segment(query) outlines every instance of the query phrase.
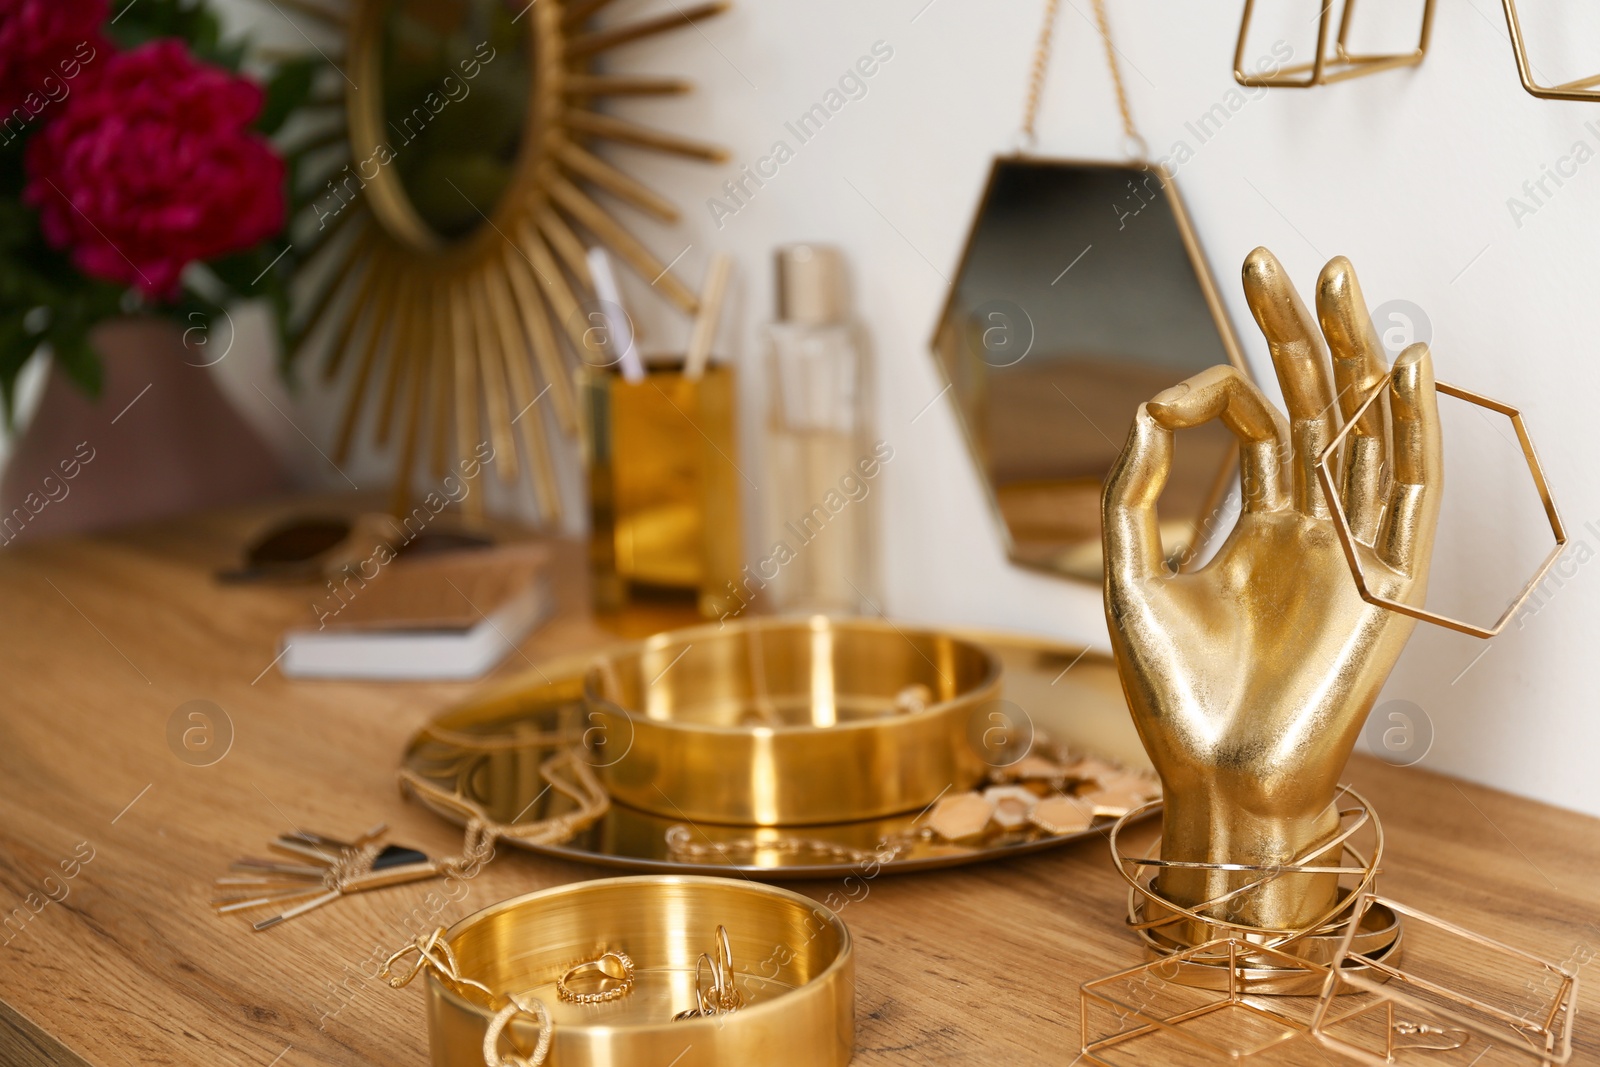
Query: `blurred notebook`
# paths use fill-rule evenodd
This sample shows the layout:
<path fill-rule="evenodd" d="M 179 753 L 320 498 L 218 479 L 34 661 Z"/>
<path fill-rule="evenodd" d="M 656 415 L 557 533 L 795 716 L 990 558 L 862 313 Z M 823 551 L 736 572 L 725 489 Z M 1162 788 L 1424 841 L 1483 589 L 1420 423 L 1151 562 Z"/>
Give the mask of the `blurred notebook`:
<path fill-rule="evenodd" d="M 492 668 L 555 609 L 548 578 L 549 551 L 537 544 L 515 544 L 388 564 L 371 580 L 348 579 L 340 591 L 338 611 L 324 616 L 321 627 L 292 630 L 282 638 L 280 669 L 288 677 L 393 680 L 463 680 L 477 678 Z"/>

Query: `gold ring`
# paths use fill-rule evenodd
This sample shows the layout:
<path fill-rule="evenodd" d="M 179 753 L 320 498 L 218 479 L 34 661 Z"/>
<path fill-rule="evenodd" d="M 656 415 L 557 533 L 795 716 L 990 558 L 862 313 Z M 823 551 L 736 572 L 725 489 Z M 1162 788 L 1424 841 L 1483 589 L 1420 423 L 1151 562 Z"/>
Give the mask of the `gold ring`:
<path fill-rule="evenodd" d="M 557 980 L 557 992 L 560 1000 L 580 1004 L 596 1004 L 618 999 L 632 992 L 635 980 L 635 969 L 632 959 L 623 951 L 606 951 L 597 959 L 576 964 Z M 601 988 L 587 991 L 579 991 L 572 988 L 570 983 L 596 979 Z M 610 988 L 603 988 L 608 983 L 612 984 Z"/>

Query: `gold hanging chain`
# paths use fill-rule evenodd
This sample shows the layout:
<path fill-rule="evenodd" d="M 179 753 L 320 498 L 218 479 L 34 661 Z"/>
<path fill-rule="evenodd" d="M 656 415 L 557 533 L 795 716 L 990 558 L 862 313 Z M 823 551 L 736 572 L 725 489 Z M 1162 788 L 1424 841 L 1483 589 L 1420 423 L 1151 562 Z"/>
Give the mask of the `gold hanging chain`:
<path fill-rule="evenodd" d="M 1054 31 L 1060 0 L 1046 0 L 1044 17 L 1031 67 L 1021 133 L 1025 149 L 1031 149 L 1037 142 L 1035 126 L 1045 80 L 1051 59 Z M 1148 146 L 1135 124 L 1112 38 L 1104 0 L 1092 0 L 1097 25 L 1104 49 L 1130 154 L 1139 161 L 1148 158 Z"/>
<path fill-rule="evenodd" d="M 1060 0 L 1046 0 L 1044 18 L 1032 63 L 1022 125 L 1022 134 L 1025 144 L 1031 148 L 1036 142 L 1035 124 L 1044 82 L 1050 59 L 1054 27 Z"/>
<path fill-rule="evenodd" d="M 1104 0 L 1093 0 L 1096 19 L 1103 44 L 1123 124 L 1124 132 L 1129 146 L 1133 148 L 1136 158 L 1143 159 L 1148 157 L 1148 148 L 1134 121 L 1124 82 L 1121 75 L 1117 52 L 1112 41 Z"/>

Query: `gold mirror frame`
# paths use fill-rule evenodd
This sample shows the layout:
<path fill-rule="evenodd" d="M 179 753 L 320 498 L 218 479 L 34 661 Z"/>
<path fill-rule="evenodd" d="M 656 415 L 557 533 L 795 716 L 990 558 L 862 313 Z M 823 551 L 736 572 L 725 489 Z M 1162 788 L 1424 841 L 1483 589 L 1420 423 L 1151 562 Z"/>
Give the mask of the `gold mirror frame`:
<path fill-rule="evenodd" d="M 1250 374 L 1240 343 L 1172 175 L 1158 163 L 1141 162 L 1123 163 L 1040 157 L 1022 153 L 995 157 L 979 197 L 972 224 L 965 239 L 949 291 L 937 317 L 929 347 L 943 383 L 940 396 L 956 387 L 939 353 L 940 337 L 956 303 L 960 280 L 972 254 L 975 238 L 1001 168 L 1008 164 L 1127 170 L 1140 167 L 1152 173 L 1169 207 L 1190 266 L 1229 363 L 1249 378 Z M 1101 581 L 1099 532 L 1084 542 L 1096 565 L 1046 564 L 1020 553 L 1013 533 L 1003 512 L 996 487 L 983 459 L 984 451 L 956 399 L 956 420 L 982 486 L 995 528 L 999 531 L 1008 559 L 1016 565 L 1062 577 L 1097 584 Z M 1217 513 L 1237 468 L 1237 451 L 1231 447 L 1202 499 L 1198 518 Z M 1186 570 L 1195 560 L 1195 553 L 1187 551 L 1204 539 L 1198 523 L 1192 539 L 1183 545 L 1165 545 L 1169 558 L 1182 557 L 1178 570 Z"/>
<path fill-rule="evenodd" d="M 665 223 L 679 219 L 675 205 L 588 147 L 596 139 L 714 163 L 728 158 L 722 148 L 603 114 L 591 105 L 605 97 L 680 94 L 690 89 L 682 79 L 595 73 L 596 58 L 621 45 L 692 25 L 729 8 L 719 0 L 612 27 L 591 30 L 588 23 L 610 0 L 537 0 L 512 21 L 526 17 L 532 78 L 527 116 L 510 182 L 494 205 L 475 205 L 484 223 L 458 239 L 443 238 L 421 217 L 393 169 L 382 161 L 369 178 L 364 167 L 387 144 L 382 84 L 383 23 L 395 0 L 352 0 L 340 11 L 313 0 L 286 0 L 295 12 L 345 34 L 347 64 L 329 107 L 338 109 L 329 145 L 343 142 L 346 152 L 327 179 L 340 204 L 331 221 L 318 209 L 325 199 L 321 189 L 299 214 L 321 224 L 305 249 L 304 265 L 321 286 L 291 338 L 294 359 L 325 346 L 322 381 L 350 380 L 330 460 L 343 464 L 365 416 L 377 447 L 400 444 L 393 509 L 407 511 L 412 475 L 420 467 L 436 484 L 458 471 L 468 484 L 459 501 L 469 518 L 483 518 L 483 492 L 475 479 L 486 464 L 508 485 L 526 471 L 544 524 L 563 517 L 547 418 L 564 437 L 576 436 L 578 416 L 572 365 L 587 352 L 585 308 L 593 293 L 581 232 L 604 245 L 677 308 L 692 315 L 698 308 L 696 294 L 582 186 L 589 185 Z"/>
<path fill-rule="evenodd" d="M 1347 43 L 1355 0 L 1344 0 L 1332 55 L 1328 50 L 1335 0 L 1323 0 L 1319 16 L 1315 58 L 1310 62 L 1285 68 L 1273 74 L 1248 74 L 1245 69 L 1245 53 L 1255 0 L 1245 0 L 1233 63 L 1234 79 L 1241 85 L 1249 87 L 1284 88 L 1306 88 L 1333 83 L 1401 67 L 1419 65 L 1425 57 L 1430 41 L 1436 0 L 1424 0 L 1421 31 L 1417 47 L 1409 52 L 1367 55 L 1348 52 Z"/>

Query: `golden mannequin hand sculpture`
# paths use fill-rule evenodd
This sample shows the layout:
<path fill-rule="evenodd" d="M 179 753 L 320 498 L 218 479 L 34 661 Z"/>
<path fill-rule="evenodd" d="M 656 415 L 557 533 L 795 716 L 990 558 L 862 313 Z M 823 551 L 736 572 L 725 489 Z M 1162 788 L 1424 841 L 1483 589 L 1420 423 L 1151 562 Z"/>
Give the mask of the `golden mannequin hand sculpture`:
<path fill-rule="evenodd" d="M 1320 333 L 1275 257 L 1259 248 L 1244 263 L 1243 280 L 1249 305 L 1269 347 L 1289 413 L 1287 422 L 1252 383 L 1228 365 L 1210 368 L 1143 404 L 1104 493 L 1105 606 L 1119 673 L 1139 733 L 1164 786 L 1163 861 L 1273 865 L 1338 862 L 1338 849 L 1317 849 L 1338 831 L 1337 785 L 1366 717 L 1416 622 L 1363 601 L 1343 553 L 1314 465 L 1341 425 L 1389 372 L 1350 262 L 1337 257 L 1322 270 L 1316 296 Z M 1423 603 L 1442 487 L 1442 451 L 1431 358 L 1425 345 L 1415 343 L 1396 359 L 1386 399 L 1372 406 L 1347 439 L 1336 470 L 1344 508 L 1373 592 L 1411 605 Z M 1155 506 L 1171 468 L 1175 431 L 1212 420 L 1220 419 L 1240 440 L 1243 505 L 1237 524 L 1212 561 L 1194 573 L 1172 574 L 1164 562 Z M 1286 873 L 1205 913 L 1279 931 L 1303 928 L 1332 909 L 1338 889 L 1336 874 Z M 1263 876 L 1260 872 L 1164 867 L 1157 878 L 1160 895 L 1190 909 Z M 1192 944 L 1221 934 L 1207 925 L 1185 921 L 1165 933 Z"/>

